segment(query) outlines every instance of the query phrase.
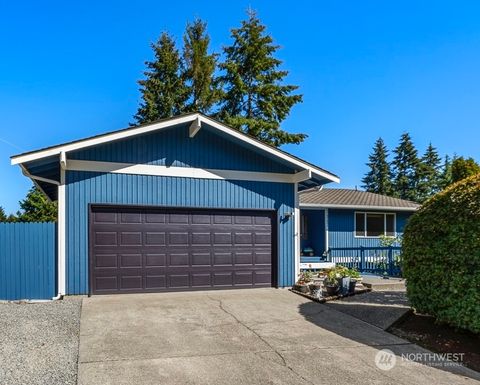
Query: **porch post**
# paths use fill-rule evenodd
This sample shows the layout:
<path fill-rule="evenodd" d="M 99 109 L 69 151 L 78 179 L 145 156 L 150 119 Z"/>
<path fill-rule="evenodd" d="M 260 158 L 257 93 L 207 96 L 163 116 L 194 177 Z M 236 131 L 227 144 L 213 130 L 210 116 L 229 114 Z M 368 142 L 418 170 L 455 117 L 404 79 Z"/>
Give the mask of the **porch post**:
<path fill-rule="evenodd" d="M 296 282 L 297 278 L 300 273 L 300 232 L 300 213 L 299 200 L 298 183 L 295 183 L 294 186 L 295 192 L 294 215 L 293 214 L 294 222 L 294 270 L 295 274 L 294 281 Z"/>
<path fill-rule="evenodd" d="M 329 246 L 329 212 L 328 208 L 325 208 L 324 212 L 324 216 L 325 224 L 324 223 L 325 231 L 325 251 L 328 252 Z"/>

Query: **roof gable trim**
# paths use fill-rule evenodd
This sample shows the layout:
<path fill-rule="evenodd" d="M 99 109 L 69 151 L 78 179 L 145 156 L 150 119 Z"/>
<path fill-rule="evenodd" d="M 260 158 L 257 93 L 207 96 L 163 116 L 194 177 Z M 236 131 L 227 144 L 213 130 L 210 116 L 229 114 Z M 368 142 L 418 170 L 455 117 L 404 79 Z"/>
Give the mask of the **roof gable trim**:
<path fill-rule="evenodd" d="M 110 133 L 49 148 L 21 155 L 14 156 L 10 159 L 12 165 L 28 162 L 50 156 L 60 155 L 60 154 L 113 141 L 160 130 L 174 125 L 191 122 L 196 123 L 193 128 L 200 127 L 203 122 L 216 129 L 264 151 L 265 152 L 282 159 L 296 166 L 305 170 L 309 170 L 312 174 L 328 180 L 329 181 L 339 183 L 340 179 L 335 175 L 312 165 L 282 151 L 261 142 L 214 120 L 198 113 L 177 117 L 143 126 Z"/>

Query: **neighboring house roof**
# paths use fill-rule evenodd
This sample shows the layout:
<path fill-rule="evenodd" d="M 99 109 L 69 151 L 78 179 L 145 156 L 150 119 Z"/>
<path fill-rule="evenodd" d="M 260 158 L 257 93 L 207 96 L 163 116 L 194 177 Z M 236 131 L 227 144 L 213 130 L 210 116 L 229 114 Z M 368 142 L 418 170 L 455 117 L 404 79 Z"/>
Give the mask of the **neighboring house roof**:
<path fill-rule="evenodd" d="M 60 182 L 60 165 L 66 167 L 69 152 L 135 136 L 162 130 L 171 127 L 189 125 L 190 137 L 194 137 L 204 124 L 220 134 L 245 146 L 277 160 L 302 173 L 298 179 L 303 179 L 302 188 L 308 188 L 326 183 L 340 181 L 338 176 L 275 147 L 267 144 L 211 118 L 199 113 L 191 113 L 161 120 L 151 123 L 141 125 L 86 138 L 16 155 L 11 157 L 11 165 L 19 164 L 26 176 L 30 177 L 49 197 L 54 197 L 57 186 Z"/>
<path fill-rule="evenodd" d="M 320 189 L 315 188 L 300 192 L 300 207 L 342 208 L 361 209 L 407 211 L 416 211 L 420 206 L 419 204 L 411 201 L 401 199 L 368 192 L 351 189 L 324 188 Z"/>

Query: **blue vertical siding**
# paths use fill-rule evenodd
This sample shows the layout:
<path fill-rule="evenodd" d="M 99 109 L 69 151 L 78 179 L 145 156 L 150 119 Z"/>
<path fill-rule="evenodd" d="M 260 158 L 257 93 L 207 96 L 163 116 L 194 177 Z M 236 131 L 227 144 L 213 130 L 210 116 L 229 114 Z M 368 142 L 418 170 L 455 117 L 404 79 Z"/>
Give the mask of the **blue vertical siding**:
<path fill-rule="evenodd" d="M 193 139 L 188 136 L 188 125 L 182 125 L 148 134 L 108 143 L 89 148 L 76 151 L 67 155 L 71 159 L 131 163 L 183 167 L 269 172 L 292 173 L 293 169 L 282 164 L 257 152 L 248 149 L 210 130 L 205 124 Z"/>
<path fill-rule="evenodd" d="M 95 203 L 130 205 L 140 205 L 211 208 L 258 209 L 276 210 L 278 217 L 278 270 L 278 286 L 291 286 L 294 281 L 294 224 L 292 219 L 284 220 L 284 213 L 293 211 L 295 193 L 293 184 L 199 179 L 136 175 L 68 171 L 66 175 L 67 247 L 67 294 L 88 294 L 88 204 Z"/>
<path fill-rule="evenodd" d="M 0 299 L 5 300 L 36 299 L 50 299 L 56 295 L 56 223 L 0 223 Z"/>
<path fill-rule="evenodd" d="M 356 238 L 354 232 L 354 214 L 356 210 L 351 210 L 329 209 L 329 247 L 358 247 L 362 246 L 367 247 L 374 247 L 381 246 L 379 238 Z M 396 225 L 397 235 L 403 235 L 403 230 L 407 220 L 411 213 L 405 212 L 396 212 Z"/>

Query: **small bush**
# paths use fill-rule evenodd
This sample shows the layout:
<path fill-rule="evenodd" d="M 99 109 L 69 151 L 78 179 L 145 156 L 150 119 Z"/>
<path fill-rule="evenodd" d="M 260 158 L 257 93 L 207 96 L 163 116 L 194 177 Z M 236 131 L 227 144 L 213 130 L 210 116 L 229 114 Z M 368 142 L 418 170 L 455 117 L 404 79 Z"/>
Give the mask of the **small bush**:
<path fill-rule="evenodd" d="M 480 173 L 454 184 L 429 200 L 409 220 L 405 229 L 402 248 L 403 266 L 403 273 L 407 281 L 407 295 L 412 305 L 417 311 L 434 316 L 439 322 L 443 322 L 478 333 L 480 332 Z"/>

